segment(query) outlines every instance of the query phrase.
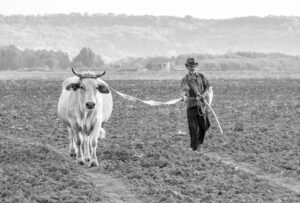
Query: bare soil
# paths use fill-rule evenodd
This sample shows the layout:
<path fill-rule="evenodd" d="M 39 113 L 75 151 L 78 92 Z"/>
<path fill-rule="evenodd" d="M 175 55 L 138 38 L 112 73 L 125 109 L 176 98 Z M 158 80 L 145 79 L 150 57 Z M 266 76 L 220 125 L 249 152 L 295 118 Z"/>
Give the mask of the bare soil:
<path fill-rule="evenodd" d="M 207 152 L 206 152 L 202 154 L 204 155 L 220 161 L 235 168 L 235 170 L 241 170 L 248 173 L 252 174 L 259 178 L 266 179 L 271 183 L 285 187 L 299 194 L 300 194 L 300 181 L 294 178 L 286 177 L 282 176 L 282 174 L 269 174 L 264 172 L 264 171 L 257 167 L 252 164 L 247 163 L 243 162 L 238 163 L 234 161 L 232 157 L 227 156 L 223 154 L 219 154 Z"/>
<path fill-rule="evenodd" d="M 57 117 L 57 103 L 60 93 L 61 81 L 39 80 L 0 81 L 0 192 L 0 202 L 300 202 L 300 196 L 296 191 L 260 176 L 262 171 L 266 175 L 292 179 L 296 184 L 300 177 L 299 126 L 300 111 L 299 94 L 300 84 L 298 80 L 268 80 L 211 80 L 215 93 L 213 107 L 219 118 L 225 134 L 221 135 L 211 114 L 210 116 L 212 125 L 205 140 L 204 154 L 190 151 L 186 115 L 184 105 L 151 107 L 140 103 L 131 102 L 114 95 L 114 108 L 111 120 L 103 126 L 106 130 L 107 138 L 98 144 L 98 154 L 99 167 L 90 169 L 86 166 L 80 166 L 67 154 L 68 138 L 66 129 Z M 179 81 L 169 80 L 155 81 L 109 81 L 109 85 L 121 92 L 141 98 L 165 101 L 178 97 Z M 253 173 L 245 170 L 237 170 L 235 166 L 228 164 L 225 159 L 209 156 L 212 154 L 223 155 L 235 163 L 244 163 L 259 169 Z"/>

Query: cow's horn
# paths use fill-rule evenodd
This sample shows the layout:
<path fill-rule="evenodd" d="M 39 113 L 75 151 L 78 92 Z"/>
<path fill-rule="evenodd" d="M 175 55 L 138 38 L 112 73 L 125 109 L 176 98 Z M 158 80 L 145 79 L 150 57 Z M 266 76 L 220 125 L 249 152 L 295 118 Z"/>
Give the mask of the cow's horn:
<path fill-rule="evenodd" d="M 104 70 L 103 73 L 98 74 L 97 73 L 96 78 L 103 77 L 101 76 L 105 75 L 106 72 Z"/>
<path fill-rule="evenodd" d="M 74 68 L 72 68 L 72 72 L 77 76 L 81 78 L 82 76 L 80 73 L 76 72 Z"/>

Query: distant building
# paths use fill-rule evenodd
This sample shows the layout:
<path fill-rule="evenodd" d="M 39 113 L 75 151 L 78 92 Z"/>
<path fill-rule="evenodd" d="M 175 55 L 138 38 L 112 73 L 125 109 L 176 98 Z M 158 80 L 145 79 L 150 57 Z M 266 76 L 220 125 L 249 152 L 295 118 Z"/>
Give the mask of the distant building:
<path fill-rule="evenodd" d="M 167 63 L 162 63 L 161 66 L 162 71 L 167 71 L 168 73 L 171 69 L 171 63 L 169 62 L 165 62 Z"/>
<path fill-rule="evenodd" d="M 154 71 L 164 71 L 168 72 L 171 71 L 172 68 L 174 68 L 174 63 L 172 62 L 165 62 L 161 63 L 148 65 L 146 68 L 149 70 Z"/>

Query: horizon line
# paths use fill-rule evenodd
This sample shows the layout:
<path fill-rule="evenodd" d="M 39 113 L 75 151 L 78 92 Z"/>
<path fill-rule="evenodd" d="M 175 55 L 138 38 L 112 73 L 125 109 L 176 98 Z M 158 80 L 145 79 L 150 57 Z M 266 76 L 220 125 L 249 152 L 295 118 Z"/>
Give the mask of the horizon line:
<path fill-rule="evenodd" d="M 219 18 L 211 18 L 213 17 L 207 18 L 201 18 L 193 16 L 188 14 L 184 16 L 164 15 L 144 14 L 135 14 L 117 13 L 109 12 L 105 13 L 99 12 L 95 13 L 83 12 L 54 12 L 50 13 L 46 12 L 45 13 L 25 14 L 18 13 L 10 14 L 6 14 L 0 13 L 0 16 L 5 17 L 13 17 L 17 16 L 30 17 L 42 17 L 59 15 L 63 15 L 80 14 L 81 16 L 85 16 L 90 17 L 97 15 L 110 16 L 108 15 L 115 16 L 121 16 L 123 15 L 127 17 L 133 16 L 134 17 L 152 16 L 155 17 L 168 17 L 181 18 L 185 18 L 190 17 L 195 19 L 210 20 L 224 20 L 241 18 L 245 18 L 254 17 L 260 18 L 281 17 L 300 17 L 300 15 L 281 15 L 275 14 L 277 15 L 271 14 L 261 16 L 257 15 L 248 15 L 231 17 Z"/>

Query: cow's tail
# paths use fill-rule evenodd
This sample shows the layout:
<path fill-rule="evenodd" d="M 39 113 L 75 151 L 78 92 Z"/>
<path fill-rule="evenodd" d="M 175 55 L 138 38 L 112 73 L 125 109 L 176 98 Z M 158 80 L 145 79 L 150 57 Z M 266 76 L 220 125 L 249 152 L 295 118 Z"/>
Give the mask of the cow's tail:
<path fill-rule="evenodd" d="M 99 134 L 99 138 L 101 139 L 105 139 L 106 135 L 106 134 L 105 130 L 101 127 Z"/>

